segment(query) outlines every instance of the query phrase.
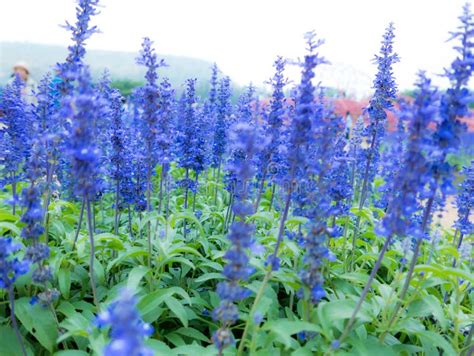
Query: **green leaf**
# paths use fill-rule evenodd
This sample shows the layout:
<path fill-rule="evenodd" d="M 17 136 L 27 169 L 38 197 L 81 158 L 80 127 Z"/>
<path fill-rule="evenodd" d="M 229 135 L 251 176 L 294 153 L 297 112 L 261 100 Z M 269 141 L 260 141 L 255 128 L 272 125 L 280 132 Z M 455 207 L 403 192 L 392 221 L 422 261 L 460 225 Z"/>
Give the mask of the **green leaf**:
<path fill-rule="evenodd" d="M 15 215 L 14 215 L 10 212 L 4 210 L 0 210 L 0 221 L 8 221 L 13 222 L 18 221 L 19 217 Z"/>
<path fill-rule="evenodd" d="M 164 300 L 165 303 L 172 312 L 176 315 L 183 325 L 187 328 L 188 326 L 188 320 L 186 311 L 182 304 L 175 298 L 173 297 L 169 297 Z"/>
<path fill-rule="evenodd" d="M 318 306 L 316 311 L 320 322 L 326 335 L 331 335 L 331 329 L 335 326 L 335 322 L 347 319 L 351 317 L 355 307 L 356 302 L 352 300 L 334 300 L 336 301 L 325 302 L 321 302 Z M 369 306 L 366 302 L 362 306 L 362 307 L 357 316 L 357 320 L 364 322 L 368 322 L 372 320 L 372 319 L 368 314 L 367 310 Z"/>
<path fill-rule="evenodd" d="M 254 214 L 247 218 L 248 222 L 255 221 L 262 221 L 262 222 L 271 226 L 274 220 L 270 214 L 268 213 L 263 212 L 259 212 Z"/>
<path fill-rule="evenodd" d="M 292 340 L 291 335 L 296 334 L 302 331 L 320 332 L 320 328 L 314 324 L 302 321 L 292 321 L 285 319 L 275 320 L 269 321 L 265 323 L 262 329 L 273 332 L 277 336 L 277 340 L 282 343 L 286 346 L 286 348 L 290 347 Z"/>
<path fill-rule="evenodd" d="M 54 356 L 87 356 L 89 355 L 87 352 L 78 350 L 64 350 L 54 353 Z"/>
<path fill-rule="evenodd" d="M 459 278 L 463 279 L 471 283 L 474 283 L 474 276 L 473 274 L 458 268 L 446 267 L 438 265 L 417 265 L 414 270 L 416 272 L 430 272 L 437 276 L 440 276 L 446 278 L 455 278 L 453 279 Z"/>
<path fill-rule="evenodd" d="M 95 241 L 97 246 L 96 246 L 98 251 L 104 248 L 109 248 L 113 250 L 124 250 L 125 248 L 124 244 L 123 243 L 118 236 L 110 233 L 102 233 L 94 236 Z"/>
<path fill-rule="evenodd" d="M 309 220 L 308 218 L 304 217 L 295 216 L 295 217 L 288 218 L 285 223 L 285 225 L 290 227 L 292 226 L 305 225 Z"/>
<path fill-rule="evenodd" d="M 10 222 L 6 222 L 2 221 L 1 223 L 0 221 L 0 229 L 2 232 L 9 231 L 12 233 L 13 233 L 18 236 L 21 234 L 21 230 L 14 224 Z"/>
<path fill-rule="evenodd" d="M 15 301 L 15 314 L 22 324 L 40 343 L 44 347 L 51 353 L 53 353 L 58 335 L 57 325 L 50 310 L 39 305 L 40 304 L 31 305 L 28 298 L 24 297 Z"/>
<path fill-rule="evenodd" d="M 15 334 L 14 329 L 9 326 L 0 326 L 0 355 L 7 356 L 17 356 L 21 347 Z M 30 349 L 27 345 L 27 354 L 33 356 L 33 351 L 32 353 Z"/>
<path fill-rule="evenodd" d="M 128 249 L 125 253 L 119 255 L 119 257 L 109 263 L 107 267 L 107 273 L 109 273 L 111 269 L 115 267 L 116 265 L 120 265 L 123 261 L 129 258 L 140 257 L 147 257 L 148 255 L 148 251 L 141 247 L 133 247 Z"/>
<path fill-rule="evenodd" d="M 368 221 L 372 226 L 374 223 L 374 218 L 373 213 L 371 209 L 367 207 L 360 209 L 357 207 L 355 207 L 350 209 L 351 213 L 352 213 L 356 216 L 362 218 L 360 219 Z"/>
<path fill-rule="evenodd" d="M 130 271 L 129 276 L 127 282 L 127 288 L 132 291 L 133 291 L 137 290 L 138 286 L 139 286 L 140 282 L 147 273 L 151 271 L 148 267 L 144 266 L 136 266 Z"/>
<path fill-rule="evenodd" d="M 167 355 L 171 356 L 176 355 L 164 342 L 158 340 L 152 339 L 150 339 L 145 342 L 145 344 L 153 349 L 156 353 L 156 355 Z"/>
<path fill-rule="evenodd" d="M 67 268 L 60 268 L 58 272 L 58 281 L 59 287 L 61 294 L 65 299 L 69 299 L 70 295 L 71 281 L 71 277 L 70 270 Z"/>
<path fill-rule="evenodd" d="M 422 298 L 411 303 L 406 316 L 426 317 L 432 315 L 434 316 L 441 327 L 444 331 L 448 326 L 448 322 L 445 316 L 442 308 L 441 303 L 437 298 L 432 295 L 426 295 L 422 297 Z"/>
<path fill-rule="evenodd" d="M 187 328 L 183 327 L 175 331 L 177 333 L 181 335 L 186 336 L 193 339 L 202 341 L 208 343 L 210 342 L 208 337 L 198 330 L 193 328 Z"/>
<path fill-rule="evenodd" d="M 367 339 L 357 339 L 351 338 L 349 342 L 353 347 L 353 350 L 351 351 L 351 355 L 358 356 L 374 355 L 393 356 L 397 356 L 397 353 L 393 350 L 391 346 L 387 346 L 382 344 L 376 339 L 371 338 Z"/>
<path fill-rule="evenodd" d="M 437 351 L 432 347 L 438 347 L 444 350 L 446 356 L 453 356 L 457 355 L 457 354 L 449 342 L 441 335 L 437 333 L 430 331 L 420 331 L 416 333 L 424 347 L 424 351 L 427 355 L 431 354 L 429 350 Z M 434 353 L 438 355 L 438 352 Z"/>
<path fill-rule="evenodd" d="M 146 295 L 139 301 L 137 307 L 145 319 L 147 315 L 155 315 L 159 314 L 164 310 L 160 306 L 167 298 L 171 297 L 176 294 L 180 295 L 187 303 L 191 305 L 191 300 L 189 296 L 183 288 L 177 287 L 172 287 L 165 289 L 161 289 Z M 150 322 L 150 318 L 145 321 Z"/>
<path fill-rule="evenodd" d="M 210 280 L 221 280 L 225 278 L 221 273 L 204 273 L 204 274 L 194 280 L 197 283 L 201 283 Z"/>
<path fill-rule="evenodd" d="M 176 355 L 185 356 L 196 356 L 194 355 L 205 356 L 216 355 L 215 348 L 214 350 L 206 348 L 202 346 L 194 344 L 190 345 L 186 345 L 180 346 L 172 350 Z"/>
<path fill-rule="evenodd" d="M 205 233 L 202 225 L 198 219 L 197 220 L 196 216 L 191 213 L 178 213 L 180 214 L 173 215 L 170 220 L 170 224 L 173 228 L 175 227 L 177 222 L 184 219 L 189 220 L 196 225 L 196 226 L 199 230 L 201 235 L 205 235 Z"/>

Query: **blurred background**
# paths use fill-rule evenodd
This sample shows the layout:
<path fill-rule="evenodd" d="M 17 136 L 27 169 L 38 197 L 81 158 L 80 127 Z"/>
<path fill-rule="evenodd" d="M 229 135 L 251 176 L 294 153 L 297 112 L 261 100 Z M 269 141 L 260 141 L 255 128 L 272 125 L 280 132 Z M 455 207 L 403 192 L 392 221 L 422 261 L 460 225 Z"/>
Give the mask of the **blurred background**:
<path fill-rule="evenodd" d="M 423 69 L 431 75 L 441 74 L 444 68 L 454 57 L 451 43 L 447 43 L 449 32 L 455 29 L 464 0 L 291 0 L 198 0 L 102 0 L 101 14 L 92 21 L 103 32 L 94 36 L 87 42 L 88 60 L 96 75 L 108 67 L 115 82 L 125 90 L 140 83 L 143 72 L 133 62 L 143 37 L 147 36 L 154 40 L 156 48 L 169 64 L 161 73 L 178 86 L 188 77 L 198 77 L 201 91 L 205 91 L 212 63 L 216 62 L 224 74 L 229 75 L 237 87 L 251 83 L 264 90 L 264 81 L 273 74 L 272 63 L 277 55 L 295 59 L 304 53 L 303 33 L 312 29 L 327 42 L 320 51 L 332 63 L 320 68 L 317 79 L 343 97 L 362 99 L 370 95 L 371 81 L 376 69 L 372 62 L 373 56 L 377 52 L 384 29 L 391 20 L 396 26 L 395 49 L 402 61 L 394 67 L 400 90 L 409 93 L 418 70 Z M 69 41 L 68 33 L 59 26 L 74 19 L 74 0 L 1 0 L 0 8 L 0 86 L 8 81 L 15 63 L 22 60 L 28 64 L 33 79 L 37 80 L 56 63 L 64 59 Z M 295 80 L 298 74 L 297 68 L 291 68 L 286 73 Z M 448 84 L 441 78 L 435 76 L 435 83 L 443 87 Z"/>

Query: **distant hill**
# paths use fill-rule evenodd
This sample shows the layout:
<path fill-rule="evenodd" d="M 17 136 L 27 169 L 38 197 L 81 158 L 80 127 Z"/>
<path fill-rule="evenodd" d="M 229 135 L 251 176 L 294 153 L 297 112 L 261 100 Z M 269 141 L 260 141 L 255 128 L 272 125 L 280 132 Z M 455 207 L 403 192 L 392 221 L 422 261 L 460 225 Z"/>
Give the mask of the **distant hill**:
<path fill-rule="evenodd" d="M 32 75 L 35 81 L 39 81 L 46 72 L 51 71 L 56 63 L 64 61 L 67 54 L 67 48 L 62 46 L 17 42 L 0 42 L 0 86 L 4 85 L 10 79 L 11 69 L 17 61 L 26 61 L 30 67 Z M 136 53 L 132 52 L 89 50 L 85 60 L 90 66 L 93 76 L 97 78 L 107 67 L 113 80 L 125 80 L 137 83 L 143 82 L 144 68 L 135 64 Z M 185 80 L 189 78 L 198 78 L 197 92 L 203 95 L 208 92 L 212 63 L 204 60 L 186 57 L 159 54 L 159 57 L 164 58 L 169 67 L 159 68 L 159 77 L 168 77 L 175 88 L 180 91 Z"/>

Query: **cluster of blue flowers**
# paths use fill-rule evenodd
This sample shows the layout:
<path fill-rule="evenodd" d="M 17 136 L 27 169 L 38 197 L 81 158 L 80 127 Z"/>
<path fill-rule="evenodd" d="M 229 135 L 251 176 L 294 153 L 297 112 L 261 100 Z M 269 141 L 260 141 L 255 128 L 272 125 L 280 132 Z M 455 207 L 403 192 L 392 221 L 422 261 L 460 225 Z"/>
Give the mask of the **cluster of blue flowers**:
<path fill-rule="evenodd" d="M 13 190 L 12 199 L 13 210 L 14 214 L 18 198 L 16 190 L 16 185 L 20 178 L 18 175 L 29 153 L 30 142 L 31 133 L 29 132 L 31 117 L 25 101 L 24 101 L 22 93 L 24 85 L 18 74 L 11 83 L 4 88 L 0 105 L 0 111 L 3 113 L 0 121 L 6 127 L 0 131 L 1 143 L 0 147 L 1 149 L 2 169 L 3 173 L 1 183 L 3 185 L 11 184 Z"/>
<path fill-rule="evenodd" d="M 153 356 L 154 353 L 152 349 L 144 345 L 143 341 L 145 337 L 150 336 L 153 332 L 153 328 L 150 324 L 143 322 L 136 308 L 136 299 L 132 293 L 128 290 L 124 289 L 115 301 L 109 305 L 109 307 L 96 318 L 96 324 L 99 328 L 110 327 L 110 332 L 111 342 L 107 345 L 103 351 L 103 356 Z"/>
<path fill-rule="evenodd" d="M 284 89 L 288 82 L 284 75 L 286 62 L 280 55 L 274 63 L 275 73 L 270 82 L 273 89 L 272 96 L 270 102 L 270 112 L 264 116 L 266 122 L 264 122 L 266 134 L 270 141 L 264 150 L 259 154 L 258 161 L 258 178 L 260 181 L 259 189 L 257 193 L 256 206 L 258 208 L 262 192 L 266 181 L 272 182 L 281 169 L 283 138 L 282 140 L 283 130 L 283 120 L 285 116 L 287 107 L 284 93 Z"/>
<path fill-rule="evenodd" d="M 429 164 L 427 156 L 432 149 L 432 143 L 430 137 L 431 133 L 428 126 L 436 119 L 439 101 L 439 96 L 436 89 L 432 87 L 431 81 L 424 73 L 420 73 L 415 100 L 412 104 L 403 104 L 401 108 L 401 118 L 408 122 L 408 141 L 405 155 L 400 169 L 391 184 L 390 189 L 396 189 L 397 193 L 391 195 L 388 205 L 388 211 L 381 223 L 383 227 L 378 231 L 386 236 L 395 235 L 401 237 L 410 236 L 423 238 L 423 232 L 418 220 L 413 218 L 422 210 L 419 201 L 420 193 L 424 191 L 432 179 L 429 168 Z"/>
<path fill-rule="evenodd" d="M 216 116 L 214 126 L 213 150 L 212 153 L 212 167 L 220 167 L 222 163 L 222 157 L 226 149 L 226 142 L 228 125 L 227 121 L 230 115 L 230 108 L 231 110 L 230 101 L 231 95 L 230 78 L 226 77 L 220 80 L 217 96 L 216 111 Z"/>
<path fill-rule="evenodd" d="M 241 283 L 247 281 L 254 269 L 249 266 L 249 257 L 247 252 L 254 244 L 253 232 L 255 227 L 246 221 L 246 217 L 253 213 L 253 205 L 247 200 L 248 194 L 248 184 L 255 174 L 254 155 L 265 146 L 254 127 L 246 122 L 238 122 L 231 129 L 229 136 L 230 149 L 240 152 L 241 159 L 238 163 L 230 161 L 228 168 L 236 178 L 234 191 L 238 193 L 232 208 L 237 220 L 231 225 L 228 237 L 231 243 L 230 247 L 223 257 L 228 261 L 223 270 L 226 281 L 218 283 L 217 292 L 222 302 L 213 312 L 213 318 L 221 323 L 221 327 L 213 334 L 213 340 L 219 350 L 222 350 L 234 342 L 233 336 L 228 327 L 238 320 L 238 309 L 234 303 L 247 298 L 250 294 L 250 290 L 242 286 Z"/>
<path fill-rule="evenodd" d="M 149 38 L 144 38 L 137 62 L 146 69 L 145 84 L 126 99 L 112 85 L 107 73 L 97 84 L 92 78 L 90 69 L 84 62 L 85 42 L 97 29 L 90 21 L 97 14 L 98 0 L 79 0 L 76 11 L 77 21 L 64 27 L 73 35 L 66 62 L 57 66 L 57 78 L 44 77 L 36 94 L 37 103 L 29 106 L 23 98 L 24 83 L 17 76 L 5 88 L 0 99 L 2 188 L 12 189 L 13 215 L 18 204 L 22 210 L 20 220 L 24 249 L 9 236 L 0 237 L 0 288 L 7 289 L 11 300 L 15 298 L 13 284 L 17 278 L 31 270 L 35 291 L 42 290 L 34 299 L 50 306 L 58 292 L 50 288 L 52 270 L 48 265 L 50 249 L 58 240 L 49 241 L 48 222 L 50 199 L 64 199 L 70 193 L 84 204 L 77 226 L 77 237 L 81 229 L 82 215 L 86 209 L 90 251 L 89 274 L 93 298 L 98 309 L 103 295 L 97 294 L 94 277 L 95 241 L 94 203 L 104 202 L 115 208 L 113 233 L 120 237 L 124 229 L 122 215 L 127 208 L 130 243 L 143 231 L 142 220 L 145 211 L 148 242 L 148 262 L 151 269 L 156 262 L 151 237 L 157 234 L 161 223 L 167 230 L 169 201 L 175 211 L 188 209 L 191 191 L 194 195 L 192 203 L 197 220 L 220 218 L 223 205 L 229 209 L 219 232 L 228 237 L 222 274 L 225 279 L 215 286 L 220 303 L 212 312 L 212 341 L 220 353 L 235 342 L 232 328 L 241 317 L 239 303 L 245 305 L 252 293 L 247 286 L 254 274 L 253 253 L 263 248 L 261 265 L 265 276 L 255 300 L 259 301 L 273 274 L 283 274 L 289 263 L 298 270 L 296 297 L 305 301 L 307 320 L 311 320 L 310 309 L 326 297 L 324 266 L 335 258 L 331 252 L 337 238 L 353 232 L 353 251 L 360 231 L 366 227 L 360 220 L 365 204 L 373 204 L 380 220 L 375 229 L 385 240 L 355 309 L 341 337 L 332 343 L 332 348 L 339 348 L 350 330 L 388 249 L 395 239 L 401 243 L 403 256 L 400 270 L 404 271 L 409 260 L 405 283 L 399 296 L 401 302 L 410 283 L 422 241 L 429 237 L 432 215 L 445 204 L 446 196 L 458 189 L 456 202 L 459 214 L 454 241 L 460 251 L 466 248 L 465 237 L 473 233 L 474 226 L 470 219 L 474 202 L 474 163 L 464 169 L 462 184 L 454 186 L 455 168 L 448 156 L 458 150 L 465 127 L 459 118 L 468 115 L 472 95 L 467 85 L 474 69 L 474 21 L 468 5 L 464 7 L 461 25 L 451 38 L 460 41 L 455 47 L 457 57 L 444 72 L 452 86 L 444 93 L 437 90 L 424 72 L 420 72 L 412 100 L 401 100 L 397 106 L 398 125 L 390 143 L 385 133 L 388 111 L 393 109 L 398 94 L 392 67 L 399 59 L 394 50 L 394 26 L 390 24 L 384 34 L 380 53 L 374 57 L 378 69 L 373 85 L 374 93 L 366 110 L 351 130 L 336 112 L 323 86 L 315 83 L 315 68 L 327 63 L 318 50 L 323 43 L 312 31 L 306 35 L 308 51 L 300 63 L 301 79 L 288 98 L 284 93 L 288 83 L 283 72 L 290 61 L 278 56 L 274 63 L 275 73 L 271 79 L 272 95 L 267 105 L 260 100 L 251 84 L 233 105 L 230 78 L 221 78 L 216 64 L 211 68 L 210 89 L 206 101 L 198 97 L 196 79 L 187 80 L 180 100 L 168 79 L 159 82 L 158 69 L 166 64 L 158 56 Z M 111 341 L 103 351 L 104 355 L 152 355 L 153 351 L 143 343 L 154 329 L 142 320 L 137 310 L 137 298 L 129 291 L 123 290 L 117 299 L 95 320 L 100 328 L 109 327 Z M 273 249 L 269 252 L 256 242 L 256 228 L 251 222 L 257 210 L 264 219 L 268 205 L 270 213 L 278 212 L 280 223 L 276 239 L 269 233 Z M 297 261 L 287 261 L 284 235 L 297 242 L 302 252 Z M 266 315 L 251 307 L 241 342 L 244 346 L 249 324 L 261 324 Z M 203 181 L 215 191 L 215 206 L 211 208 L 199 196 Z M 184 189 L 184 203 L 170 192 L 173 183 Z M 156 220 L 156 233 L 151 230 L 154 208 L 160 216 L 166 203 L 164 220 Z M 360 209 L 356 224 L 351 228 L 351 208 L 356 201 Z M 303 332 L 298 337 L 303 343 L 316 334 Z M 357 263 L 351 260 L 346 267 L 351 270 Z M 113 204 L 107 197 L 110 192 L 115 194 Z M 222 175 L 227 190 L 221 191 Z M 289 216 L 299 217 L 286 225 Z M 138 225 L 132 223 L 135 216 L 141 221 Z M 184 221 L 184 241 L 188 230 Z M 107 217 L 98 222 L 106 226 Z M 159 189 L 157 200 L 151 197 Z"/>
<path fill-rule="evenodd" d="M 380 154 L 380 142 L 384 136 L 385 130 L 384 126 L 387 116 L 386 110 L 390 110 L 393 106 L 393 102 L 396 98 L 397 92 L 397 86 L 393 74 L 393 65 L 399 61 L 398 55 L 393 51 L 394 31 L 394 27 L 391 22 L 384 34 L 379 55 L 375 55 L 375 61 L 377 64 L 378 70 L 373 83 L 374 93 L 366 110 L 370 120 L 369 125 L 365 130 L 365 138 L 368 144 L 368 148 L 364 149 L 363 152 L 365 157 L 364 161 L 365 167 L 361 177 L 362 179 L 360 197 L 360 207 L 364 206 L 367 197 L 367 193 L 370 188 L 369 183 L 375 176 Z"/>
<path fill-rule="evenodd" d="M 27 273 L 30 265 L 29 261 L 25 259 L 21 260 L 14 254 L 21 249 L 21 245 L 14 242 L 11 237 L 5 237 L 0 239 L 0 288 L 5 289 L 9 289 L 18 277 Z"/>

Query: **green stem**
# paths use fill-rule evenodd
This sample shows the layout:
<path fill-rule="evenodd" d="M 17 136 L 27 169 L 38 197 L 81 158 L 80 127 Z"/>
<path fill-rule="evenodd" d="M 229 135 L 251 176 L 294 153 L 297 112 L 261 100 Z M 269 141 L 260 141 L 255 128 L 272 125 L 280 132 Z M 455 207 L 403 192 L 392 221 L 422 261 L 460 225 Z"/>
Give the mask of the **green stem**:
<path fill-rule="evenodd" d="M 89 270 L 90 280 L 92 291 L 94 303 L 98 310 L 99 306 L 97 295 L 96 286 L 95 280 L 94 271 L 95 250 L 94 237 L 92 221 L 92 213 L 89 199 L 85 198 L 86 204 L 87 218 L 89 235 L 90 245 L 90 249 Z"/>
<path fill-rule="evenodd" d="M 8 289 L 8 292 L 10 304 L 10 314 L 12 322 L 13 327 L 23 355 L 27 356 L 25 345 L 19 329 L 18 323 L 15 314 L 14 304 L 15 306 L 14 293 L 13 286 L 11 283 Z"/>
<path fill-rule="evenodd" d="M 251 323 L 252 317 L 259 302 L 265 290 L 267 284 L 271 277 L 272 271 L 272 266 L 269 266 L 253 304 L 250 312 L 247 319 L 242 337 L 240 341 L 238 350 L 236 355 L 242 355 L 245 346 L 245 342 Z M 275 248 L 271 260 L 274 261 L 277 255 L 282 241 L 285 222 L 287 218 L 291 201 L 292 189 L 290 184 L 286 201 L 285 208 L 281 217 L 279 231 Z"/>

